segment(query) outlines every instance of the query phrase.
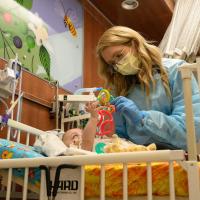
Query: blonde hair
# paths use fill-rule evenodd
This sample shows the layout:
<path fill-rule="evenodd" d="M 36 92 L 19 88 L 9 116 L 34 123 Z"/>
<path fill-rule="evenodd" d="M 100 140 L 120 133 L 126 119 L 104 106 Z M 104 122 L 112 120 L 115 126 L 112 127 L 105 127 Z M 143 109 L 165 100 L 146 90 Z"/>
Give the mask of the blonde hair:
<path fill-rule="evenodd" d="M 170 90 L 169 86 L 168 75 L 162 64 L 161 58 L 162 58 L 159 48 L 149 43 L 137 32 L 127 27 L 119 26 L 115 26 L 105 31 L 99 40 L 97 47 L 97 53 L 99 61 L 99 65 L 98 72 L 101 78 L 105 79 L 105 87 L 109 87 L 113 88 L 117 96 L 120 95 L 126 96 L 130 87 L 134 85 L 135 81 L 139 81 L 142 86 L 146 92 L 147 96 L 151 95 L 150 94 L 150 83 L 152 83 L 154 88 L 156 83 L 153 77 L 153 73 L 154 69 L 160 73 L 162 82 L 168 95 L 170 96 Z M 103 50 L 107 47 L 121 45 L 131 46 L 132 42 L 134 43 L 137 55 L 141 61 L 140 69 L 137 75 L 131 75 L 125 76 L 118 73 L 112 73 L 109 69 L 108 65 L 103 58 L 102 55 Z"/>

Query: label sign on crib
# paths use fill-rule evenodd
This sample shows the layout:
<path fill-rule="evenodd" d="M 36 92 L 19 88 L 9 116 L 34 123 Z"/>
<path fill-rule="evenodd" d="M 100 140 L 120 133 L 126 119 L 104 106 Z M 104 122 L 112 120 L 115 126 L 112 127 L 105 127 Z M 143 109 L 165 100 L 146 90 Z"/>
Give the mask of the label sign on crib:
<path fill-rule="evenodd" d="M 77 180 L 62 180 L 62 178 L 59 182 L 59 184 L 58 191 L 61 192 L 70 193 L 74 192 L 76 193 L 79 187 L 79 181 Z M 51 187 L 53 187 L 52 180 L 51 182 Z"/>
<path fill-rule="evenodd" d="M 81 167 L 77 167 L 79 168 L 71 169 L 62 169 L 61 171 L 59 183 L 58 192 L 56 197 L 55 200 L 80 200 L 80 194 L 81 184 L 80 186 L 81 178 Z M 56 169 L 52 168 L 54 169 L 51 169 L 51 184 L 53 187 L 54 182 L 55 174 Z"/>

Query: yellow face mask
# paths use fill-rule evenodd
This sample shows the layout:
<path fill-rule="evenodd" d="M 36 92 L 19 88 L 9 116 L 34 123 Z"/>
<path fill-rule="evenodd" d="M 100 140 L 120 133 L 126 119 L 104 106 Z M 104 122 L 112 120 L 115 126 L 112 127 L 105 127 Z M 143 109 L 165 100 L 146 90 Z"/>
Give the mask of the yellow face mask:
<path fill-rule="evenodd" d="M 123 75 L 134 75 L 138 73 L 140 64 L 141 62 L 139 58 L 133 55 L 131 51 L 129 52 L 116 64 L 115 63 L 114 69 L 118 72 Z"/>

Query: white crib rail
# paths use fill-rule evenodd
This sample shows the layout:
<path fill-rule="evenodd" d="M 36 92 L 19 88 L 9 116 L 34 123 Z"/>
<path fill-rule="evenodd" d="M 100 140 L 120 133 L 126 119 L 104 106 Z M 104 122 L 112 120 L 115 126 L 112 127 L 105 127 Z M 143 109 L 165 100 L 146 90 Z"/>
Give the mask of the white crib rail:
<path fill-rule="evenodd" d="M 183 82 L 184 96 L 185 107 L 186 119 L 187 137 L 187 142 L 188 156 L 189 160 L 197 161 L 197 152 L 196 137 L 195 132 L 194 117 L 192 103 L 192 92 L 191 85 L 192 71 L 197 71 L 198 79 L 200 75 L 199 72 L 199 64 L 187 64 L 185 65 L 184 65 L 179 68 L 180 70 Z"/>
<path fill-rule="evenodd" d="M 192 72 L 196 72 L 199 86 L 199 90 L 200 88 L 200 65 L 199 63 L 195 63 L 193 64 L 186 64 L 180 67 L 179 70 L 180 70 L 183 82 L 184 96 L 185 109 L 186 117 L 187 138 L 187 143 L 188 157 L 189 161 L 185 163 L 188 175 L 189 198 L 190 200 L 197 199 L 200 197 L 200 175 L 199 168 L 197 160 L 197 147 L 195 129 L 194 118 L 192 102 L 192 93 L 191 84 L 192 76 Z"/>
<path fill-rule="evenodd" d="M 12 176 L 12 170 L 13 166 L 16 168 L 25 168 L 26 170 L 24 181 L 23 200 L 25 200 L 27 195 L 26 191 L 27 189 L 27 173 L 28 168 L 33 167 L 38 167 L 41 165 L 52 167 L 58 167 L 59 165 L 66 164 L 81 166 L 82 175 L 81 180 L 81 195 L 80 199 L 84 200 L 84 185 L 85 187 L 84 178 L 84 165 L 91 165 L 96 164 L 101 165 L 100 181 L 100 200 L 106 200 L 105 193 L 105 165 L 108 164 L 119 163 L 123 163 L 123 200 L 128 200 L 128 172 L 127 167 L 128 163 L 143 163 L 143 162 L 147 163 L 147 184 L 148 192 L 147 194 L 148 200 L 153 200 L 152 193 L 152 183 L 151 162 L 157 162 L 155 161 L 164 162 L 169 162 L 170 182 L 169 180 L 170 186 L 170 200 L 174 200 L 175 198 L 174 182 L 173 167 L 173 161 L 180 161 L 184 160 L 184 151 L 180 150 L 175 151 L 167 150 L 163 150 L 161 151 L 137 152 L 115 153 L 98 155 L 90 155 L 68 156 L 64 156 L 52 158 L 51 157 L 43 158 L 34 158 L 30 159 L 28 158 L 12 159 L 2 160 L 1 162 L 0 169 L 5 169 L 9 168 L 9 172 Z M 7 200 L 9 200 L 10 194 L 10 190 L 11 178 L 9 178 L 7 188 Z M 40 196 L 40 200 L 44 200 L 46 198 L 44 196 L 45 192 L 41 190 L 42 196 Z M 44 183 L 41 182 L 42 187 Z"/>
<path fill-rule="evenodd" d="M 119 163 L 123 163 L 123 200 L 128 200 L 128 172 L 127 167 L 129 163 L 147 163 L 147 200 L 153 200 L 152 189 L 152 175 L 151 162 L 169 162 L 169 176 L 170 200 L 175 200 L 174 178 L 173 165 L 173 161 L 183 161 L 185 158 L 184 151 L 180 150 L 163 150 L 161 151 L 136 152 L 116 153 L 108 154 L 92 155 L 66 156 L 58 157 L 50 158 L 52 157 L 40 158 L 31 158 L 33 159 L 26 158 L 14 159 L 0 160 L 0 169 L 9 169 L 8 174 L 7 191 L 6 196 L 6 200 L 10 200 L 11 192 L 12 168 L 24 168 L 25 172 L 23 188 L 23 200 L 27 200 L 28 176 L 28 171 L 30 167 L 38 167 L 41 165 L 45 165 L 51 167 L 58 167 L 59 165 L 66 164 L 81 166 L 81 186 L 80 199 L 83 200 L 85 199 L 84 191 L 85 183 L 85 176 L 84 165 L 90 165 L 97 164 L 101 166 L 100 189 L 100 200 L 106 200 L 105 193 L 105 165 L 108 164 Z M 46 196 L 45 187 L 43 187 L 45 182 L 44 176 L 42 174 L 40 196 L 40 200 L 45 200 Z M 33 134 L 38 133 L 38 130 L 28 127 L 29 133 L 27 133 L 26 144 L 29 144 L 29 136 L 33 131 Z M 189 177 L 189 180 L 194 180 L 194 176 L 193 169 L 195 168 L 190 168 L 189 172 L 192 178 Z M 20 126 L 20 130 L 25 130 L 27 126 L 23 126 L 23 128 Z M 198 200 L 197 196 L 191 200 Z M 17 126 L 21 125 L 21 124 L 17 122 Z M 41 131 L 42 134 L 46 132 Z M 195 176 L 199 177 L 197 173 Z M 14 123 L 9 123 L 12 125 Z"/>
<path fill-rule="evenodd" d="M 101 154 L 95 155 L 97 154 L 85 155 L 63 156 L 53 157 L 31 158 L 9 159 L 1 160 L 0 170 L 2 168 L 13 168 L 13 166 L 16 168 L 37 167 L 41 165 L 56 167 L 63 164 L 68 164 L 80 166 L 85 165 L 92 165 L 99 164 L 97 165 L 120 163 L 131 163 L 156 162 L 177 161 L 181 161 L 185 159 L 184 152 L 185 151 L 179 150 L 159 150 L 155 151 L 148 151 L 132 152 Z"/>

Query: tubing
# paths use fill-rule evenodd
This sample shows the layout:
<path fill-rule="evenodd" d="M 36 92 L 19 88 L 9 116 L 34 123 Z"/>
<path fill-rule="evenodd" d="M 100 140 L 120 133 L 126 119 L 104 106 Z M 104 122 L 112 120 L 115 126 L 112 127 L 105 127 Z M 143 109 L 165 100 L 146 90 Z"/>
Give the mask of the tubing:
<path fill-rule="evenodd" d="M 74 94 L 80 94 L 84 92 L 94 93 L 94 92 L 102 90 L 104 88 L 98 87 L 93 87 L 91 88 L 81 88 L 75 91 Z"/>

